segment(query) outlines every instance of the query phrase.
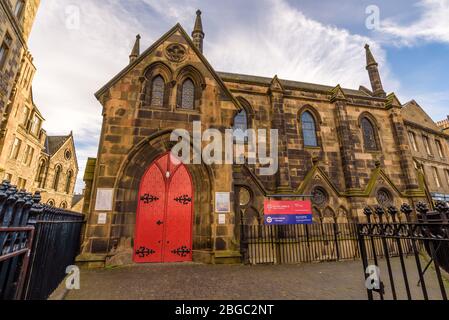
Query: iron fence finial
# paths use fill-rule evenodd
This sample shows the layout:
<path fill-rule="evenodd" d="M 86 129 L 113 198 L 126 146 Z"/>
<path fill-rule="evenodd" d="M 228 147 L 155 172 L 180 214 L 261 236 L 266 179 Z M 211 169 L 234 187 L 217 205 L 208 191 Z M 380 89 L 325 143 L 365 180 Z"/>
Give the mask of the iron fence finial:
<path fill-rule="evenodd" d="M 380 217 L 382 217 L 385 213 L 385 212 L 384 208 L 380 206 L 376 206 L 375 209 L 375 214 L 379 216 Z"/>
<path fill-rule="evenodd" d="M 368 217 L 370 217 L 373 213 L 373 211 L 371 207 L 368 206 L 364 208 L 364 214 Z"/>
<path fill-rule="evenodd" d="M 428 207 L 427 203 L 422 202 L 418 202 L 418 204 L 416 206 L 416 210 L 421 214 L 425 216 L 428 212 L 429 211 L 429 207 Z"/>
<path fill-rule="evenodd" d="M 391 217 L 392 217 L 394 223 L 395 221 L 396 223 L 396 218 L 399 212 L 399 210 L 394 206 L 389 206 L 387 210 Z"/>
<path fill-rule="evenodd" d="M 413 211 L 413 209 L 411 207 L 408 203 L 404 203 L 403 205 L 402 203 L 401 209 L 400 209 L 402 213 L 403 213 L 407 216 L 410 216 Z"/>

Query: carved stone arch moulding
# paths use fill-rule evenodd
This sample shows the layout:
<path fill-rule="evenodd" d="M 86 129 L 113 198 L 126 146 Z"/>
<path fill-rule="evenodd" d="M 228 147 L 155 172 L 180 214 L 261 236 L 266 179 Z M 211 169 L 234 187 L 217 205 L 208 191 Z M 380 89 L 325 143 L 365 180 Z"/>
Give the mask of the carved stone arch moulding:
<path fill-rule="evenodd" d="M 317 112 L 317 108 L 309 104 L 306 104 L 299 108 L 297 115 L 297 119 L 300 121 L 303 113 L 309 111 L 307 112 L 311 113 L 316 123 L 317 127 L 317 131 L 319 131 L 319 127 L 322 123 L 322 119 L 318 111 Z"/>
<path fill-rule="evenodd" d="M 344 217 L 349 218 L 349 215 L 348 211 L 344 206 L 340 206 L 338 209 L 337 213 L 338 217 Z"/>
<path fill-rule="evenodd" d="M 313 221 L 316 222 L 321 222 L 322 218 L 324 217 L 322 217 L 322 213 L 321 211 L 317 206 L 313 206 L 312 208 L 313 214 Z"/>
<path fill-rule="evenodd" d="M 320 148 L 323 144 L 323 138 L 321 134 L 321 129 L 322 119 L 319 113 L 315 107 L 309 104 L 307 104 L 298 109 L 297 116 L 297 122 L 296 120 L 298 136 L 300 139 L 300 143 L 305 146 L 306 143 L 305 138 L 305 133 L 304 129 L 307 127 L 303 127 L 303 116 L 306 112 L 310 115 L 313 120 L 314 130 L 314 140 L 312 144 L 306 147 Z"/>
<path fill-rule="evenodd" d="M 365 151 L 381 151 L 382 147 L 380 136 L 381 127 L 375 116 L 368 111 L 364 111 L 359 115 L 358 120 L 358 124 L 360 131 Z M 372 127 L 373 133 L 373 140 L 368 136 L 366 134 L 364 130 L 363 122 L 367 120 Z M 371 146 L 370 142 L 371 140 Z"/>
<path fill-rule="evenodd" d="M 364 111 L 359 115 L 358 120 L 358 124 L 361 129 L 361 122 L 363 118 L 366 118 L 371 121 L 371 122 L 375 127 L 375 128 L 379 130 L 380 128 L 379 122 L 377 120 L 375 116 L 371 113 L 367 111 Z"/>
<path fill-rule="evenodd" d="M 246 99 L 244 97 L 238 96 L 236 99 L 238 100 L 243 108 L 247 114 L 247 115 L 252 117 L 253 116 L 255 115 L 255 112 L 250 102 Z M 239 112 L 238 110 L 235 112 Z"/>
<path fill-rule="evenodd" d="M 243 185 L 239 186 L 238 185 L 239 195 L 239 205 L 244 208 L 252 205 L 254 199 L 254 195 L 250 187 L 245 185 L 246 186 Z"/>
<path fill-rule="evenodd" d="M 153 80 L 160 76 L 163 80 L 165 89 L 163 95 L 163 100 L 162 107 L 168 107 L 170 97 L 172 88 L 174 84 L 173 77 L 173 72 L 169 66 L 164 63 L 159 61 L 152 64 L 147 67 L 139 79 L 141 83 L 140 99 L 140 106 L 151 106 L 153 84 Z"/>
<path fill-rule="evenodd" d="M 336 216 L 336 215 L 333 209 L 329 206 L 327 206 L 324 211 L 323 217 L 328 218 L 335 218 Z"/>
<path fill-rule="evenodd" d="M 242 108 L 241 110 L 236 109 L 233 114 L 232 119 L 231 126 L 235 125 L 234 121 L 237 115 L 243 111 L 245 111 L 247 119 L 247 128 L 249 129 L 254 128 L 254 124 L 253 123 L 255 116 L 255 112 L 250 102 L 244 98 L 240 96 L 239 96 L 235 98 L 240 104 Z"/>
<path fill-rule="evenodd" d="M 159 75 L 163 78 L 166 83 L 171 83 L 173 80 L 173 72 L 171 68 L 166 64 L 160 61 L 153 63 L 146 68 L 141 79 L 141 80 L 145 80 L 150 81 L 155 77 Z"/>
<path fill-rule="evenodd" d="M 186 65 L 177 71 L 175 78 L 176 83 L 178 86 L 183 84 L 182 83 L 188 78 L 190 78 L 194 83 L 195 87 L 202 88 L 200 89 L 204 90 L 206 86 L 206 82 L 205 78 L 201 72 L 198 69 L 191 65 Z"/>
<path fill-rule="evenodd" d="M 146 170 L 150 164 L 162 154 L 171 151 L 167 143 L 170 139 L 172 129 L 166 129 L 152 135 L 134 146 L 120 166 L 114 186 L 114 215 L 132 215 L 136 213 L 138 200 L 138 192 L 141 180 Z M 211 227 L 212 221 L 209 213 L 213 210 L 212 205 L 212 186 L 215 178 L 213 172 L 209 166 L 203 165 L 185 165 L 191 175 L 194 188 L 194 206 L 193 245 L 195 250 L 204 249 L 211 249 L 211 244 L 205 240 L 210 239 L 212 230 Z M 134 226 L 131 228 L 123 228 L 121 232 L 115 236 L 121 238 L 130 238 L 134 237 Z"/>
<path fill-rule="evenodd" d="M 177 87 L 177 96 L 176 100 L 177 108 L 181 108 L 182 104 L 182 93 L 184 82 L 189 79 L 193 82 L 194 88 L 194 110 L 199 110 L 200 104 L 200 99 L 201 101 L 203 91 L 206 87 L 206 81 L 204 77 L 200 71 L 191 65 L 186 65 L 178 71 L 175 78 L 175 82 Z"/>

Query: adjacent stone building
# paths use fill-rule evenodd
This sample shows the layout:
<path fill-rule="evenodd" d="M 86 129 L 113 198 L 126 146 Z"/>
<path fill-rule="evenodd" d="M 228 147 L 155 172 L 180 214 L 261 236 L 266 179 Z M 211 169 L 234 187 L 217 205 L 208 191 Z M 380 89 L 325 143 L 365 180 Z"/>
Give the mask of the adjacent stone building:
<path fill-rule="evenodd" d="M 441 121 L 438 121 L 437 124 L 439 128 L 443 130 L 443 132 L 448 133 L 449 133 L 449 116 L 446 117 L 448 118 Z"/>
<path fill-rule="evenodd" d="M 72 133 L 65 136 L 48 136 L 43 127 L 44 117 L 33 101 L 32 86 L 33 77 L 36 71 L 31 54 L 28 52 L 23 56 L 21 68 L 11 95 L 11 100 L 6 109 L 0 127 L 0 177 L 13 183 L 20 189 L 24 189 L 30 192 L 41 191 L 43 202 L 62 208 L 71 208 L 78 167 Z"/>
<path fill-rule="evenodd" d="M 448 190 L 449 180 L 449 156 L 447 147 L 449 144 L 449 120 L 440 121 L 436 123 L 429 117 L 416 101 L 412 100 L 404 105 L 402 109 L 402 113 L 408 132 L 412 154 L 415 163 L 415 167 L 422 173 L 425 184 L 434 200 L 441 200 L 449 202 L 449 194 Z"/>
<path fill-rule="evenodd" d="M 5 109 L 10 101 L 10 96 L 16 81 L 22 62 L 23 57 L 28 53 L 27 43 L 38 8 L 40 4 L 40 0 L 2 0 L 0 3 L 0 118 L 3 114 Z"/>
<path fill-rule="evenodd" d="M 262 224 L 264 199 L 274 195 L 312 195 L 315 222 L 354 222 L 362 219 L 365 205 L 398 206 L 405 202 L 413 205 L 418 201 L 431 202 L 431 193 L 438 192 L 449 194 L 449 181 L 441 179 L 439 187 L 431 182 L 433 166 L 441 176 L 449 165 L 448 135 L 439 128 L 414 101 L 403 106 L 394 93 L 387 94 L 383 87 L 377 64 L 367 44 L 365 48 L 368 74 L 372 88 L 349 89 L 287 80 L 214 71 L 203 53 L 204 34 L 199 10 L 191 38 L 178 23 L 144 52 L 140 53 L 140 35 L 136 40 L 128 66 L 95 94 L 102 106 L 103 123 L 97 160 L 90 159 L 95 166 L 93 178 L 89 183 L 89 200 L 84 201 L 88 220 L 80 260 L 101 265 L 105 262 L 118 263 L 125 261 L 146 262 L 181 261 L 190 260 L 217 263 L 240 261 L 240 224 Z M 193 136 L 193 122 L 201 121 L 202 130 L 213 128 L 222 133 L 229 128 L 277 129 L 279 134 L 279 170 L 272 176 L 261 175 L 261 164 L 208 165 L 204 162 L 184 165 L 169 157 L 169 153 L 175 143 L 170 140 L 173 129 L 183 129 Z M 420 137 L 425 135 L 433 146 L 438 140 L 442 155 L 435 149 L 433 158 L 411 148 L 411 132 Z M 208 143 L 191 143 L 194 150 L 203 149 Z"/>

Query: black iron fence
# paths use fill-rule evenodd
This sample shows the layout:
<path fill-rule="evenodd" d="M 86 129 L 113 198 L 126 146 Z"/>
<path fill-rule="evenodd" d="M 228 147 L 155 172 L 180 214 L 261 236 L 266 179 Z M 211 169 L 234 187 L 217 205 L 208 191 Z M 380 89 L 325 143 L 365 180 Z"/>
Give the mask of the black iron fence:
<path fill-rule="evenodd" d="M 449 210 L 446 203 L 440 202 L 436 204 L 436 211 L 430 212 L 426 204 L 420 202 L 416 208 L 418 220 L 413 222 L 411 218 L 413 209 L 405 203 L 400 210 L 407 218 L 407 222 L 399 222 L 397 218 L 399 211 L 396 207 L 391 207 L 386 210 L 382 207 L 366 208 L 365 213 L 368 223 L 358 225 L 359 244 L 366 282 L 369 300 L 377 299 L 426 299 L 447 299 L 448 280 L 449 262 L 449 225 L 448 220 Z M 396 252 L 392 251 L 391 242 L 395 244 Z M 412 259 L 407 258 L 406 253 L 412 253 Z M 377 217 L 377 221 L 373 223 L 373 216 Z M 380 248 L 374 244 L 381 242 Z M 386 220 L 387 214 L 390 219 Z"/>
<path fill-rule="evenodd" d="M 241 236 L 241 247 L 244 263 L 251 264 L 264 264 L 268 263 L 277 264 L 284 264 L 306 262 L 316 262 L 341 260 L 350 259 L 356 259 L 358 255 L 358 246 L 356 229 L 356 225 L 352 224 L 315 224 L 311 225 L 242 225 Z"/>
<path fill-rule="evenodd" d="M 241 251 L 244 263 L 249 264 L 287 264 L 334 261 L 357 260 L 361 258 L 357 228 L 357 224 L 351 223 L 317 223 L 310 225 L 241 225 Z M 413 254 L 413 248 L 402 239 L 400 247 L 395 240 L 389 239 L 385 241 L 391 255 L 397 256 L 401 255 L 401 248 L 403 254 Z M 370 246 L 366 246 L 366 253 L 370 258 L 380 253 L 383 243 L 377 239 L 369 242 Z"/>
<path fill-rule="evenodd" d="M 39 192 L 34 195 L 19 190 L 7 182 L 3 182 L 0 186 L 0 299 L 47 299 L 65 277 L 66 267 L 73 264 L 78 253 L 81 230 L 84 220 L 83 215 L 39 204 L 41 199 Z"/>

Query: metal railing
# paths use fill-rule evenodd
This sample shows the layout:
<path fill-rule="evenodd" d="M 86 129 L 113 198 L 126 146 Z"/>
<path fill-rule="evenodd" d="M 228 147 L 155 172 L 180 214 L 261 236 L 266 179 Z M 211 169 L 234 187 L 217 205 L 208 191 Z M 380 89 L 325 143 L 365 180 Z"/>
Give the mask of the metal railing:
<path fill-rule="evenodd" d="M 400 210 L 407 218 L 407 222 L 399 222 L 397 218 L 399 211 L 396 207 L 390 207 L 386 210 L 378 206 L 374 208 L 368 207 L 364 210 L 368 223 L 358 225 L 358 233 L 359 243 L 365 277 L 369 281 L 377 281 L 377 285 L 367 289 L 368 299 L 409 299 L 442 299 L 447 300 L 448 278 L 444 270 L 449 271 L 449 229 L 447 204 L 441 202 L 436 204 L 437 211 L 431 213 L 425 203 L 419 203 L 416 208 L 418 221 L 413 221 L 411 217 L 413 210 L 408 204 L 404 204 Z M 399 255 L 393 254 L 390 244 L 391 242 L 395 243 Z M 411 249 L 413 259 L 407 259 L 406 254 Z M 373 266 L 381 273 L 372 275 Z M 378 217 L 377 221 L 373 222 L 372 216 Z M 391 217 L 390 222 L 385 221 L 387 216 Z M 380 242 L 381 246 L 373 245 Z"/>
<path fill-rule="evenodd" d="M 19 190 L 6 181 L 0 185 L 0 299 L 47 299 L 65 277 L 66 267 L 73 264 L 79 249 L 81 229 L 84 222 L 84 215 L 40 204 L 41 198 L 39 192 L 34 195 Z"/>
<path fill-rule="evenodd" d="M 305 262 L 318 262 L 354 259 L 358 258 L 358 245 L 356 233 L 356 225 L 352 224 L 342 224 L 322 223 L 324 224 L 302 225 L 242 225 L 242 237 L 241 246 L 244 263 L 249 264 L 262 264 L 266 263 L 279 264 L 291 264 Z"/>

